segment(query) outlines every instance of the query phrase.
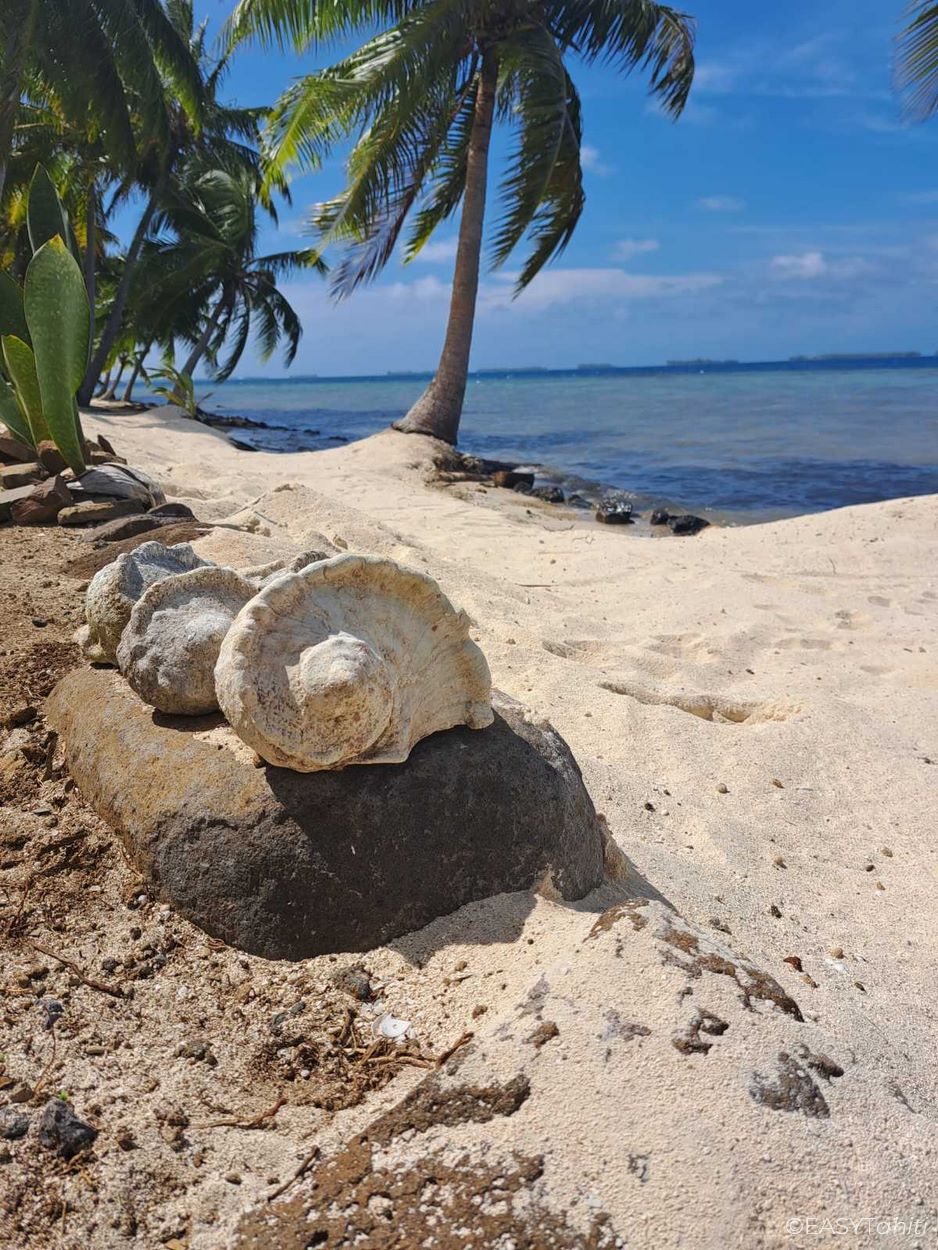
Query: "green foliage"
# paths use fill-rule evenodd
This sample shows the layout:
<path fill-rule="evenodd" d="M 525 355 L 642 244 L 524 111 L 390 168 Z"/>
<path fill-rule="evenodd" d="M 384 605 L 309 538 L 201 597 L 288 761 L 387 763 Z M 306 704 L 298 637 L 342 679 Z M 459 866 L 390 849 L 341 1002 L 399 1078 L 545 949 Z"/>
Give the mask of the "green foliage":
<path fill-rule="evenodd" d="M 196 397 L 194 382 L 190 376 L 180 371 L 167 362 L 162 367 L 148 372 L 149 389 L 168 403 L 181 407 L 193 419 L 198 413 L 199 403 Z M 153 385 L 153 378 L 165 380 L 170 385 Z"/>
<path fill-rule="evenodd" d="M 9 334 L 14 335 L 26 342 L 30 341 L 23 306 L 23 290 L 9 272 L 0 271 L 0 336 Z"/>
<path fill-rule="evenodd" d="M 938 4 L 933 0 L 912 0 L 908 10 L 908 22 L 898 38 L 898 83 L 904 93 L 907 113 L 913 120 L 926 120 L 938 112 Z"/>
<path fill-rule="evenodd" d="M 44 416 L 34 354 L 30 346 L 14 335 L 7 335 L 2 337 L 2 350 L 4 363 L 29 428 L 33 445 L 52 437 Z"/>
<path fill-rule="evenodd" d="M 37 241 L 34 254 L 28 265 L 22 292 L 10 275 L 4 273 L 0 288 L 0 325 L 3 361 L 10 383 L 0 386 L 0 418 L 15 436 L 34 446 L 44 439 L 52 440 L 76 475 L 85 471 L 78 411 L 75 397 L 87 364 L 90 334 L 90 311 L 83 275 L 64 238 L 69 224 L 54 187 L 44 169 L 37 169 L 31 183 L 27 213 L 31 240 Z"/>
<path fill-rule="evenodd" d="M 88 356 L 89 330 L 89 308 L 82 273 L 60 237 L 56 236 L 43 245 L 34 256 L 27 270 L 24 292 L 24 305 L 34 351 L 43 413 L 53 440 L 68 464 L 77 475 L 85 471 L 81 444 L 75 395 L 83 378 Z"/>
<path fill-rule="evenodd" d="M 240 0 L 229 27 L 231 39 L 254 37 L 297 47 L 381 28 L 363 46 L 335 64 L 295 82 L 274 108 L 269 125 L 270 162 L 278 170 L 296 162 L 308 168 L 319 166 L 338 140 L 350 133 L 359 136 L 349 158 L 347 188 L 335 199 L 318 207 L 311 220 L 326 246 L 335 242 L 346 250 L 333 275 L 339 295 L 374 277 L 392 255 L 405 224 L 411 222 L 405 255 L 412 259 L 436 227 L 458 208 L 465 188 L 468 152 L 484 63 L 497 69 L 496 118 L 514 131 L 513 146 L 501 184 L 501 215 L 493 237 L 492 263 L 498 267 L 525 238 L 531 250 L 518 278 L 519 290 L 568 245 L 583 209 L 580 102 L 567 62 L 607 61 L 626 73 L 642 69 L 663 112 L 677 118 L 686 102 L 694 74 L 694 21 L 678 10 L 649 0 L 502 0 L 495 6 L 483 0 Z"/>

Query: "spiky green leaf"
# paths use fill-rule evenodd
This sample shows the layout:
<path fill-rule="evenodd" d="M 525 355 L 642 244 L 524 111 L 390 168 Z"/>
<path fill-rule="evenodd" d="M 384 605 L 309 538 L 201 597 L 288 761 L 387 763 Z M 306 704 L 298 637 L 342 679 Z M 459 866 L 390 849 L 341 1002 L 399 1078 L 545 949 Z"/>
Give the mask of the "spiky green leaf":
<path fill-rule="evenodd" d="M 12 382 L 21 408 L 27 420 L 34 445 L 52 437 L 43 415 L 42 402 L 38 381 L 34 354 L 26 342 L 13 335 L 5 335 L 2 339 L 2 353 L 7 372 Z"/>

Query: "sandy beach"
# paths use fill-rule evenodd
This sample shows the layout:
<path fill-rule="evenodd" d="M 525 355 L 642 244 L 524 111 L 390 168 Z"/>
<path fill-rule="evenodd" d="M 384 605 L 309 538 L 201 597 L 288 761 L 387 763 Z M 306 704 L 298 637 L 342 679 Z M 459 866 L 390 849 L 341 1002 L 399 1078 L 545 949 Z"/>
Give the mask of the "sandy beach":
<path fill-rule="evenodd" d="M 344 1199 L 395 1221 L 376 1246 L 725 1246 L 932 1245 L 938 1228 L 934 826 L 938 776 L 938 496 L 902 499 L 741 529 L 712 527 L 694 538 L 640 538 L 507 491 L 431 481 L 443 445 L 390 431 L 331 451 L 286 455 L 237 451 L 221 433 L 156 409 L 137 414 L 92 412 L 84 423 L 216 529 L 195 544 L 204 557 L 241 567 L 300 552 L 324 538 L 340 551 L 382 554 L 431 575 L 470 618 L 497 687 L 552 723 L 571 746 L 591 796 L 633 872 L 573 905 L 521 893 L 483 900 L 370 954 L 275 964 L 222 947 L 145 893 L 108 832 L 73 793 L 52 805 L 67 779 L 46 769 L 2 817 L 8 848 L 13 828 L 47 838 L 50 814 L 93 849 L 20 900 L 32 872 L 28 847 L 1 867 L 7 914 L 5 1071 L 12 1082 L 64 1091 L 100 1129 L 94 1164 L 46 1178 L 25 1149 L 0 1174 L 9 1246 L 268 1247 L 312 1246 L 309 1204 L 331 1193 L 335 1228 Z M 483 1101 L 487 1089 L 521 1091 L 498 1111 L 389 1130 L 395 1107 L 426 1078 L 426 1065 L 402 1064 L 349 1096 L 311 1097 L 312 1080 L 284 1078 L 268 1021 L 302 998 L 332 1040 L 346 1006 L 334 973 L 362 962 L 395 1016 L 411 1021 L 413 1053 L 440 1055 L 470 1032 L 451 1078 Z M 8 635 L 6 698 L 49 578 L 63 606 L 54 623 L 64 646 L 80 615 L 82 577 L 67 566 L 89 546 L 57 532 L 59 565 L 47 568 L 48 550 L 24 562 L 24 530 L 0 533 L 4 577 L 24 624 Z M 104 997 L 41 947 L 114 981 L 122 959 L 166 957 L 123 997 Z M 355 1134 L 369 1129 L 382 1140 L 380 1178 L 347 1180 Z M 421 1225 L 412 1177 L 447 1189 L 440 1226 Z M 66 1005 L 57 1050 L 51 1057 L 35 1002 L 44 994 Z M 322 1159 L 274 1202 L 265 1201 L 317 1145 Z M 210 1048 L 213 1065 L 197 1057 L 193 1038 Z M 283 1097 L 275 1116 L 248 1125 Z"/>

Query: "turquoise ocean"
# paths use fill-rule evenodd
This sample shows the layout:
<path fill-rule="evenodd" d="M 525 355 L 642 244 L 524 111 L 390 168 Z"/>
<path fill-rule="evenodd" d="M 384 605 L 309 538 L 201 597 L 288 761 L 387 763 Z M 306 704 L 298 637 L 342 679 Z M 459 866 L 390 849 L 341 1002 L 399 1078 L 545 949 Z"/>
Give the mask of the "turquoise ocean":
<path fill-rule="evenodd" d="M 897 497 L 938 492 L 938 357 L 740 365 L 699 362 L 677 367 L 481 373 L 470 377 L 459 448 L 484 457 L 538 466 L 540 479 L 593 498 L 609 490 L 626 492 L 640 507 L 672 505 L 725 522 L 748 523 Z M 425 386 L 428 374 L 348 378 L 302 377 L 232 380 L 214 391 L 202 406 L 221 416 L 244 416 L 265 426 L 231 431 L 240 444 L 277 452 L 320 449 L 373 434 L 404 413 Z"/>

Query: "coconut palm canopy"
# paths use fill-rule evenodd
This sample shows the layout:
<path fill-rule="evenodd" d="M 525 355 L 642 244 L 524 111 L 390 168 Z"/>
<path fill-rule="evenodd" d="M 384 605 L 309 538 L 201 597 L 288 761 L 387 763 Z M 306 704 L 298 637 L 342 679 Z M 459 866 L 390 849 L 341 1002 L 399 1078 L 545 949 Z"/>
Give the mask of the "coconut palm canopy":
<path fill-rule="evenodd" d="M 275 167 L 317 166 L 338 140 L 350 132 L 358 137 L 348 162 L 348 185 L 339 197 L 318 207 L 313 220 L 326 243 L 345 247 L 332 281 L 341 295 L 376 275 L 389 259 L 407 223 L 406 256 L 415 256 L 436 228 L 464 203 L 449 328 L 438 375 L 403 427 L 455 440 L 464 392 L 477 286 L 489 136 L 493 122 L 508 124 L 515 131 L 514 147 L 500 184 L 501 207 L 492 242 L 492 263 L 501 264 L 525 238 L 530 245 L 517 282 L 520 290 L 569 243 L 583 210 L 581 102 L 569 69 L 570 60 L 610 62 L 625 72 L 643 68 L 664 111 L 677 117 L 686 103 L 694 72 L 692 20 L 673 8 L 646 0 L 426 0 L 416 3 L 382 0 L 318 3 L 313 0 L 241 0 L 230 25 L 234 40 L 252 36 L 303 47 L 359 31 L 383 28 L 349 57 L 294 84 L 282 97 L 270 120 L 270 157 Z"/>

